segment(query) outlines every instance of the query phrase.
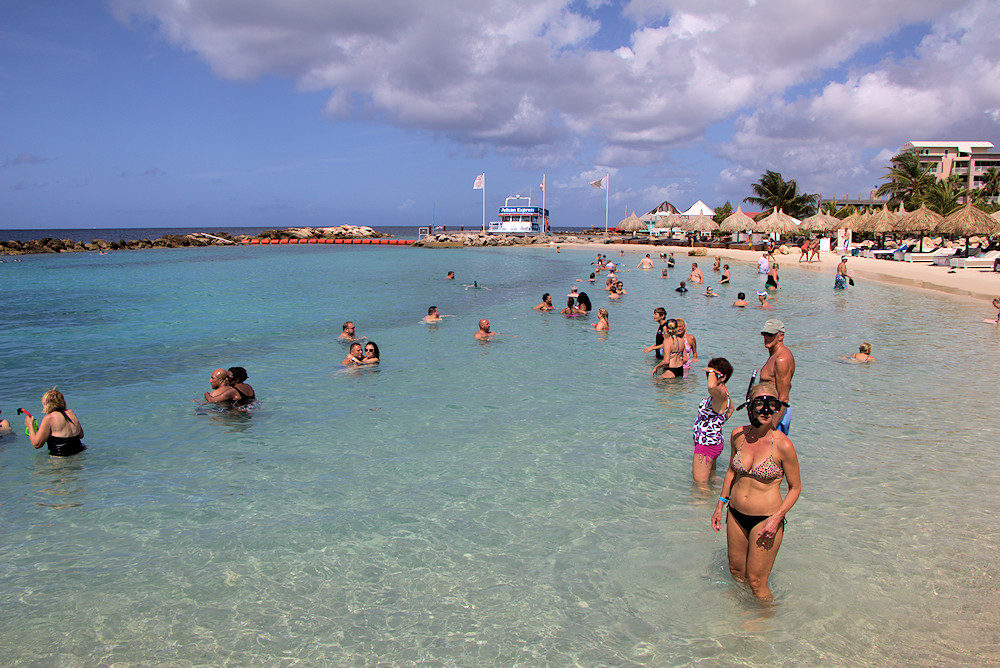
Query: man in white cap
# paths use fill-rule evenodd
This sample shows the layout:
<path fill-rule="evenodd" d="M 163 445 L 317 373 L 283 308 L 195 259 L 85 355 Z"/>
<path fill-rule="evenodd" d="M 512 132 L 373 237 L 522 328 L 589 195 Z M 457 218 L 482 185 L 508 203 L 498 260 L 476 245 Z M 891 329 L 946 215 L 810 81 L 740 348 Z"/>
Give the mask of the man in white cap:
<path fill-rule="evenodd" d="M 770 383 L 777 389 L 778 399 L 785 403 L 789 402 L 791 382 L 795 369 L 795 360 L 790 350 L 784 345 L 785 325 L 780 319 L 768 319 L 761 330 L 765 346 L 770 355 L 759 374 L 759 381 Z M 790 408 L 783 407 L 778 428 L 787 435 L 790 427 Z"/>

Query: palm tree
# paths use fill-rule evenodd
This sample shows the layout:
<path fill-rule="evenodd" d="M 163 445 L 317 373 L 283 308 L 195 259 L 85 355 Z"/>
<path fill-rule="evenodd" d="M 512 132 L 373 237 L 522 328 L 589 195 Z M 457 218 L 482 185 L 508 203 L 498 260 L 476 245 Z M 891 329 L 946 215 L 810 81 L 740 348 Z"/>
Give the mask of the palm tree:
<path fill-rule="evenodd" d="M 984 195 L 988 198 L 992 198 L 1000 195 L 1000 168 L 994 167 L 990 167 L 985 172 L 982 181 L 981 189 Z"/>
<path fill-rule="evenodd" d="M 815 212 L 819 195 L 800 193 L 795 180 L 785 181 L 780 173 L 767 170 L 757 183 L 750 185 L 755 195 L 746 198 L 742 201 L 763 207 L 766 214 L 778 208 L 788 215 L 801 219 Z"/>
<path fill-rule="evenodd" d="M 935 183 L 929 188 L 923 199 L 929 209 L 945 217 L 962 206 L 962 199 L 969 196 L 970 191 L 962 187 L 963 179 L 959 174 Z"/>
<path fill-rule="evenodd" d="M 886 175 L 881 178 L 888 181 L 879 186 L 875 193 L 878 198 L 890 194 L 890 203 L 894 206 L 902 202 L 908 210 L 915 210 L 923 202 L 928 190 L 935 184 L 935 178 L 920 162 L 920 155 L 914 150 L 899 153 L 891 159 Z"/>

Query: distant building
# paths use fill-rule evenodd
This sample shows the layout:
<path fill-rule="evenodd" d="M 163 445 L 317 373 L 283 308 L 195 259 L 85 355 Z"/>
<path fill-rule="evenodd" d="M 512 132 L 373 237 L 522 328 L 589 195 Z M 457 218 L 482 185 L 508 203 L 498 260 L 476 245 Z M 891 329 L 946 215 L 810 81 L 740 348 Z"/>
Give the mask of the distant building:
<path fill-rule="evenodd" d="M 927 167 L 928 171 L 934 175 L 938 181 L 946 179 L 953 175 L 963 176 L 964 187 L 971 189 L 980 188 L 983 183 L 983 176 L 989 167 L 1000 167 L 1000 152 L 996 151 L 993 143 L 986 141 L 910 141 L 903 145 L 902 151 L 915 151 L 919 154 L 921 164 Z"/>
<path fill-rule="evenodd" d="M 839 209 L 845 206 L 853 206 L 857 208 L 880 208 L 888 203 L 889 199 L 887 196 L 882 198 L 877 198 L 874 189 L 866 193 L 859 194 L 855 197 L 849 194 L 845 194 L 841 196 L 834 194 L 828 196 L 820 194 L 820 205 L 831 204 Z"/>

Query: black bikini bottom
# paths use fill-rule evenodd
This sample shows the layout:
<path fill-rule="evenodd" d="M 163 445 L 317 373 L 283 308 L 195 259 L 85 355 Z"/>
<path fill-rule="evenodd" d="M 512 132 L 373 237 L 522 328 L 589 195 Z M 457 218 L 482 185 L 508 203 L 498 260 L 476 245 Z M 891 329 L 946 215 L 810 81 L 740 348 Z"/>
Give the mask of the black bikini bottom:
<path fill-rule="evenodd" d="M 760 516 L 754 515 L 748 515 L 738 511 L 730 505 L 729 510 L 730 514 L 744 530 L 749 535 L 753 528 L 767 519 L 769 515 Z M 780 525 L 783 528 L 785 524 L 785 518 L 782 518 Z"/>

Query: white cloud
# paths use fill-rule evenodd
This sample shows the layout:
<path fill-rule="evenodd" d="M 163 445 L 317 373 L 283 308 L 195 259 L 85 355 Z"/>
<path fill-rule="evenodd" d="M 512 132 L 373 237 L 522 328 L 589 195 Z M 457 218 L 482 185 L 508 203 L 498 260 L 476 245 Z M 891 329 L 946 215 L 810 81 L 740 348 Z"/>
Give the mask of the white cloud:
<path fill-rule="evenodd" d="M 996 134 L 1000 105 L 1000 4 L 988 0 L 772 0 L 766 3 L 743 0 L 631 0 L 620 12 L 635 28 L 604 50 L 590 46 L 601 28 L 591 11 L 606 3 L 563 0 L 499 0 L 487 4 L 445 0 L 428 3 L 393 0 L 371 3 L 333 3 L 317 0 L 199 0 L 110 0 L 121 21 L 153 18 L 166 39 L 200 55 L 219 77 L 244 81 L 267 75 L 286 76 L 303 89 L 330 91 L 325 110 L 332 118 L 364 117 L 401 127 L 441 133 L 471 148 L 488 146 L 522 162 L 537 163 L 539 152 L 570 159 L 593 149 L 598 161 L 619 166 L 660 161 L 670 149 L 698 144 L 713 124 L 735 120 L 736 134 L 719 150 L 740 172 L 785 164 L 832 181 L 865 171 L 859 154 L 899 144 L 911 135 Z M 890 53 L 886 44 L 903 26 L 932 26 L 919 46 L 901 44 L 902 53 Z M 875 66 L 860 60 L 880 51 L 887 53 Z"/>

